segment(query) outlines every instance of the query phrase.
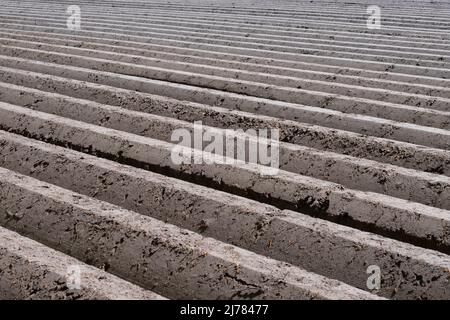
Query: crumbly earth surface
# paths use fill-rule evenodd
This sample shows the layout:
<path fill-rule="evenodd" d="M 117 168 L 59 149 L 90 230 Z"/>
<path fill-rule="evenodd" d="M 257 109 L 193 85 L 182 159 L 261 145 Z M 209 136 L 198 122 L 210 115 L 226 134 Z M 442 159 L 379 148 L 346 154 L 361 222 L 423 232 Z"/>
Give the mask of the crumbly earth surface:
<path fill-rule="evenodd" d="M 100 1 L 0 0 L 0 299 L 450 299 L 450 4 L 446 1 L 416 0 L 383 0 L 379 1 L 357 0 L 248 0 Z M 253 140 L 262 145 L 277 142 L 278 169 L 270 174 L 261 162 L 229 161 L 209 150 L 210 139 L 198 141 L 198 120 L 202 123 L 199 136 L 225 136 L 224 144 L 242 141 L 248 150 Z M 187 133 L 195 142 L 181 149 L 194 154 L 191 162 L 174 162 L 174 151 L 179 149 L 174 133 Z M 279 138 L 258 139 L 250 132 L 263 129 L 278 129 Z M 374 28 L 378 13 L 380 25 Z"/>

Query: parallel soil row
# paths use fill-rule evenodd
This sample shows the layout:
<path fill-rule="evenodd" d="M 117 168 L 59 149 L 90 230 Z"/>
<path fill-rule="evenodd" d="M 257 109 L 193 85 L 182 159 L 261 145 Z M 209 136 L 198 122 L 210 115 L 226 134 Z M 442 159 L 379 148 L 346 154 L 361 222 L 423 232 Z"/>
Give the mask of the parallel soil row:
<path fill-rule="evenodd" d="M 69 1 L 0 0 L 0 299 L 450 299 L 450 4 L 436 1 L 380 1 L 382 29 L 370 29 L 366 27 L 368 1 L 239 1 L 152 1 L 80 0 L 81 30 L 70 30 L 67 25 Z M 241 143 L 250 151 L 251 145 L 268 146 L 279 160 L 276 168 L 231 155 L 208 147 L 211 140 L 195 141 L 197 134 L 224 137 L 224 146 Z M 280 135 L 257 138 L 251 131 L 276 128 Z M 183 145 L 173 136 L 180 131 L 194 138 L 193 144 Z M 372 267 L 380 270 L 380 286 L 369 286 Z M 189 155 L 189 162 L 179 163 L 174 160 L 174 149 Z"/>

